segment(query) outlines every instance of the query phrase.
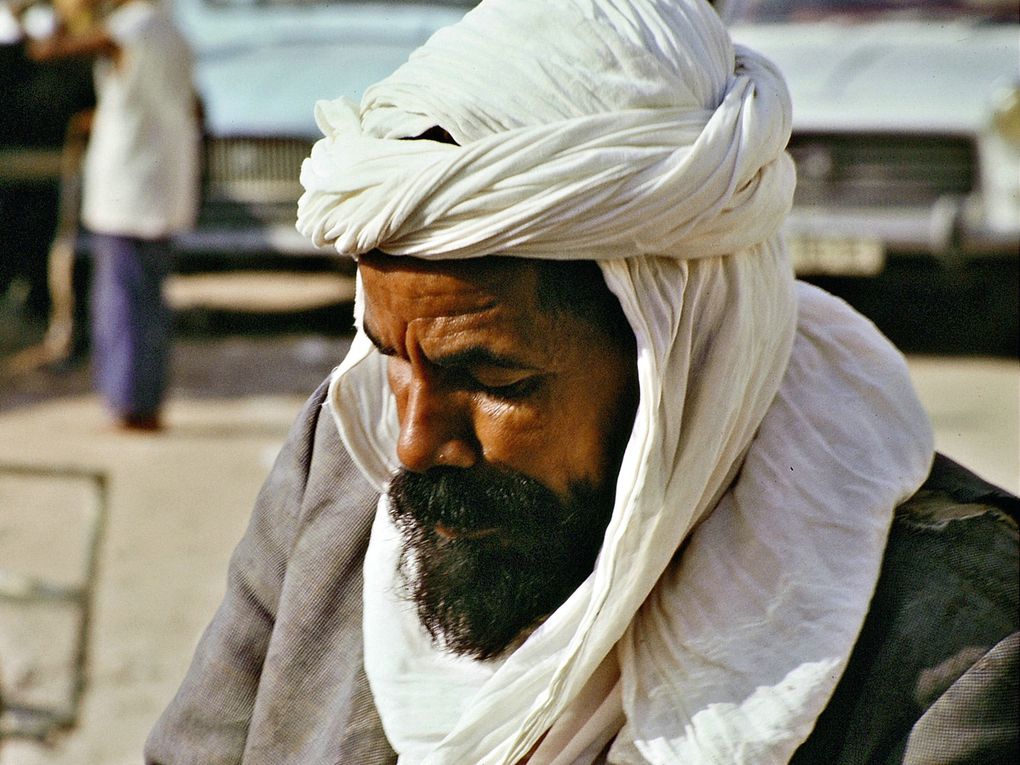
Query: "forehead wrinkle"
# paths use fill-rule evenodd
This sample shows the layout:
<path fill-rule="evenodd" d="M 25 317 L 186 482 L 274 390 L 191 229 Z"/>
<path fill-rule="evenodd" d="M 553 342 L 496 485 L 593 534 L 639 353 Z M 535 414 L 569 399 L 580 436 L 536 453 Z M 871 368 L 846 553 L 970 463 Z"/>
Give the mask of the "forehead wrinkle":
<path fill-rule="evenodd" d="M 556 329 L 548 325 L 551 318 L 539 303 L 535 269 L 531 265 L 490 263 L 484 268 L 471 268 L 461 273 L 444 263 L 402 269 L 385 262 L 379 267 L 369 264 L 373 277 L 366 278 L 367 298 L 363 325 L 370 336 L 400 346 L 414 342 L 431 358 L 454 355 L 474 347 L 528 366 L 538 361 L 547 361 L 551 351 L 546 333 Z M 401 330 L 401 337 L 384 335 Z M 410 278 L 413 289 L 406 288 Z M 401 355 L 409 350 L 401 347 Z"/>
<path fill-rule="evenodd" d="M 534 366 L 536 351 L 541 350 L 534 337 L 535 322 L 526 320 L 505 301 L 494 301 L 491 305 L 475 310 L 438 316 L 413 318 L 408 324 L 407 336 L 420 346 L 430 360 L 440 364 L 461 365 L 492 363 L 497 366 L 521 368 Z"/>
<path fill-rule="evenodd" d="M 494 296 L 490 296 L 483 302 L 467 307 L 460 307 L 455 311 L 443 307 L 433 308 L 435 301 L 443 297 L 423 289 L 408 298 L 409 308 L 412 315 L 406 322 L 408 328 L 421 322 L 444 321 L 463 316 L 472 316 L 492 310 L 497 307 L 499 302 Z M 398 298 L 386 288 L 375 290 L 376 295 L 371 297 L 366 289 L 365 313 L 363 319 L 363 329 L 375 345 L 381 348 L 390 348 L 389 344 L 384 344 L 380 328 L 390 316 L 400 317 L 403 312 L 397 304 Z M 448 294 L 455 294 L 450 289 Z"/>

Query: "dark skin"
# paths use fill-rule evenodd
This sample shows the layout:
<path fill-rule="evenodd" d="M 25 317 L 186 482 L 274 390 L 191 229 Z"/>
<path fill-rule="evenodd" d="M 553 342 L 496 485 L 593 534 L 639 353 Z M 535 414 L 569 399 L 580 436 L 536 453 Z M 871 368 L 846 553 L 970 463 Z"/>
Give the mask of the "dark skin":
<path fill-rule="evenodd" d="M 93 26 L 83 31 L 74 34 L 70 33 L 64 23 L 60 23 L 56 32 L 52 37 L 39 40 L 29 40 L 26 44 L 27 55 L 34 61 L 42 63 L 74 58 L 88 59 L 99 57 L 107 57 L 117 63 L 122 50 L 102 26 Z M 93 7 L 99 3 L 91 3 Z"/>
<path fill-rule="evenodd" d="M 382 353 L 389 358 L 389 385 L 395 395 L 400 423 L 397 456 L 406 469 L 420 473 L 436 466 L 467 468 L 482 466 L 520 472 L 565 498 L 572 483 L 585 482 L 612 490 L 618 468 L 619 450 L 633 424 L 637 395 L 634 338 L 611 335 L 590 321 L 563 311 L 551 311 L 539 305 L 536 266 L 530 261 L 513 258 L 484 258 L 469 262 L 432 262 L 374 254 L 363 256 L 359 265 L 365 292 L 364 329 Z"/>
<path fill-rule="evenodd" d="M 396 452 L 404 468 L 419 473 L 440 466 L 468 469 L 488 467 L 516 472 L 536 480 L 565 500 L 571 483 L 583 482 L 613 492 L 623 445 L 632 428 L 638 399 L 635 343 L 632 335 L 561 310 L 540 306 L 538 269 L 532 261 L 510 258 L 428 262 L 373 253 L 362 257 L 359 264 L 365 295 L 364 329 L 379 351 L 388 357 L 388 381 L 397 402 L 400 431 Z M 528 763 L 539 743 L 516 765 Z M 458 536 L 447 529 L 436 529 L 441 536 Z"/>
<path fill-rule="evenodd" d="M 42 63 L 71 58 L 83 58 L 108 57 L 117 62 L 121 49 L 103 30 L 94 30 L 80 35 L 71 35 L 59 32 L 51 38 L 30 41 L 26 47 L 29 57 L 35 61 Z"/>

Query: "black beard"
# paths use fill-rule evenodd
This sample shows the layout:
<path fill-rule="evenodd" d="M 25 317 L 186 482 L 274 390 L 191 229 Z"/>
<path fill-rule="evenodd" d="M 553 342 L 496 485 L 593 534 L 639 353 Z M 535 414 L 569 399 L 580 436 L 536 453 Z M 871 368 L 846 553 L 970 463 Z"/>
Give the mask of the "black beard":
<path fill-rule="evenodd" d="M 403 470 L 394 476 L 389 488 L 390 514 L 403 539 L 399 570 L 409 599 L 414 602 L 420 620 L 435 644 L 453 653 L 483 660 L 502 654 L 523 633 L 553 612 L 591 574 L 612 512 L 613 494 L 582 483 L 572 487 L 565 502 L 537 481 L 518 474 L 482 468 L 465 469 L 438 467 L 421 474 Z"/>

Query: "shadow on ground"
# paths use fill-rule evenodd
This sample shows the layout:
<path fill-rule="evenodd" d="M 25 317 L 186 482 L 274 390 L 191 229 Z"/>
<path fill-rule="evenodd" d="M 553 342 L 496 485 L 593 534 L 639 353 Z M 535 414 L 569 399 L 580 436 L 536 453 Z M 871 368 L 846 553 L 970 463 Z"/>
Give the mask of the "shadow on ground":
<path fill-rule="evenodd" d="M 217 398 L 279 394 L 309 395 L 346 353 L 352 333 L 352 306 L 346 303 L 308 311 L 283 314 L 248 313 L 197 308 L 178 312 L 175 317 L 176 333 L 171 365 L 170 397 Z M 81 341 L 71 360 L 12 374 L 4 361 L 41 340 L 44 329 L 38 322 L 25 322 L 15 332 L 8 322 L 0 362 L 0 386 L 0 412 L 54 398 L 88 394 L 92 389 L 88 350 Z"/>
<path fill-rule="evenodd" d="M 946 265 L 922 258 L 891 259 L 882 274 L 873 278 L 817 277 L 808 280 L 845 300 L 875 323 L 899 349 L 908 354 L 933 354 L 951 356 L 987 356 L 1017 358 L 1020 329 L 1020 260 L 1013 257 Z"/>

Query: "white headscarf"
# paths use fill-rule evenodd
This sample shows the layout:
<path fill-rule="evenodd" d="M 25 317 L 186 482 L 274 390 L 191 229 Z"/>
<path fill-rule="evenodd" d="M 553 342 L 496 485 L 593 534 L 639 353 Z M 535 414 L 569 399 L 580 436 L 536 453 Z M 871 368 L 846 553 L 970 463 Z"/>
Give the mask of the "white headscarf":
<path fill-rule="evenodd" d="M 439 32 L 389 78 L 367 90 L 360 107 L 343 100 L 316 106 L 323 137 L 303 166 L 299 230 L 351 257 L 374 249 L 427 259 L 492 255 L 598 260 L 635 333 L 640 401 L 618 480 L 614 510 L 593 575 L 516 650 L 497 662 L 452 657 L 432 645 L 409 604 L 396 595 L 399 542 L 382 496 L 365 565 L 366 668 L 385 731 L 404 763 L 516 763 L 548 734 L 530 762 L 588 762 L 615 735 L 610 763 L 784 763 L 808 734 L 846 664 L 876 581 L 892 509 L 918 487 L 931 463 L 931 433 L 899 355 L 865 320 L 826 293 L 795 283 L 777 232 L 793 197 L 793 169 L 784 149 L 790 130 L 790 104 L 782 78 L 766 60 L 732 45 L 713 10 L 700 0 L 486 0 L 459 24 Z M 395 468 L 398 425 L 382 359 L 360 329 L 364 305 L 359 284 L 356 339 L 333 379 L 329 399 L 346 447 L 381 493 Z M 461 145 L 399 140 L 440 125 Z"/>

